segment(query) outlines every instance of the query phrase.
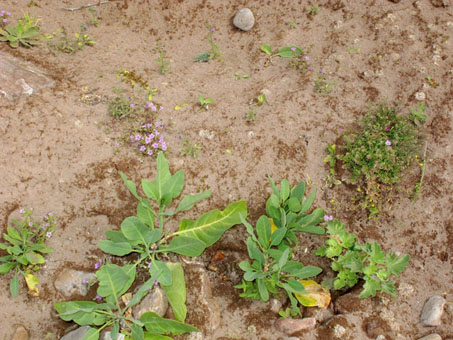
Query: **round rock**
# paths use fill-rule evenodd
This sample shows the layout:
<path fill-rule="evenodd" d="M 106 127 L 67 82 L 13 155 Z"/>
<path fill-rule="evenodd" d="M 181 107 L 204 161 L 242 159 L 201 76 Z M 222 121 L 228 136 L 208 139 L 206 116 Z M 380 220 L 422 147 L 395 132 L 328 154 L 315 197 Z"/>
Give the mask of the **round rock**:
<path fill-rule="evenodd" d="M 418 339 L 419 340 L 442 340 L 441 336 L 437 334 L 431 334 L 429 335 L 428 335 Z"/>
<path fill-rule="evenodd" d="M 85 334 L 91 327 L 89 326 L 84 326 L 80 327 L 75 330 L 68 333 L 59 340 L 81 340 Z"/>
<path fill-rule="evenodd" d="M 69 297 L 75 294 L 85 296 L 88 292 L 90 285 L 96 282 L 96 275 L 93 273 L 89 273 L 75 270 L 71 269 L 64 269 L 57 278 L 54 283 L 55 288 L 60 292 L 66 296 Z"/>
<path fill-rule="evenodd" d="M 423 308 L 420 320 L 423 326 L 439 326 L 441 323 L 441 318 L 443 313 L 444 305 L 446 304 L 446 300 L 440 296 L 433 296 L 428 299 Z"/>
<path fill-rule="evenodd" d="M 308 331 L 315 328 L 316 324 L 316 319 L 312 317 L 308 317 L 310 318 L 296 319 L 284 318 L 276 320 L 274 324 L 275 328 L 280 331 L 288 335 L 293 335 L 299 333 L 303 331 Z"/>
<path fill-rule="evenodd" d="M 27 331 L 24 326 L 19 326 L 16 330 L 12 339 L 13 340 L 27 340 L 29 339 L 29 335 Z"/>
<path fill-rule="evenodd" d="M 254 26 L 255 20 L 254 16 L 251 10 L 247 8 L 241 8 L 236 14 L 233 20 L 233 23 L 235 27 L 244 31 L 248 31 Z"/>
<path fill-rule="evenodd" d="M 168 299 L 163 289 L 159 287 L 155 287 L 152 292 L 145 297 L 137 306 L 133 308 L 133 314 L 136 319 L 140 319 L 141 315 L 147 312 L 153 312 L 157 314 L 162 317 L 164 316 L 168 308 Z"/>

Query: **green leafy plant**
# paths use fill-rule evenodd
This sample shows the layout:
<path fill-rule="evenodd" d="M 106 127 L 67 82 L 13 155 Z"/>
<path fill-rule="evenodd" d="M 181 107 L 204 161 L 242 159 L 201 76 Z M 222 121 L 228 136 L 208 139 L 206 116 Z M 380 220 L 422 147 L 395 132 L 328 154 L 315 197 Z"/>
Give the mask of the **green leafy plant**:
<path fill-rule="evenodd" d="M 396 298 L 394 282 L 388 279 L 391 275 L 399 276 L 409 264 L 409 255 L 396 256 L 394 253 L 386 254 L 376 242 L 363 244 L 358 243 L 356 235 L 347 232 L 343 224 L 336 220 L 326 221 L 329 237 L 325 246 L 320 247 L 314 254 L 329 258 L 333 260 L 331 268 L 338 273 L 333 283 L 333 288 L 337 290 L 346 287 L 352 287 L 357 284 L 359 280 L 364 280 L 363 290 L 359 296 L 361 298 L 374 297 L 378 291 L 385 292 Z"/>
<path fill-rule="evenodd" d="M 332 91 L 332 85 L 334 85 L 336 81 L 328 81 L 326 75 L 321 71 L 320 71 L 318 76 L 317 77 L 314 81 L 315 83 L 314 88 L 315 93 L 328 94 Z"/>
<path fill-rule="evenodd" d="M 338 185 L 342 182 L 335 178 L 336 174 L 335 168 L 337 156 L 336 153 L 336 146 L 337 145 L 333 144 L 327 147 L 328 156 L 325 157 L 324 162 L 329 164 L 329 174 L 327 180 L 329 186 L 332 185 Z"/>
<path fill-rule="evenodd" d="M 6 243 L 0 243 L 0 249 L 6 251 L 8 255 L 0 257 L 0 274 L 6 274 L 13 270 L 14 274 L 10 282 L 10 293 L 13 298 L 19 295 L 19 275 L 23 276 L 29 289 L 29 294 L 35 296 L 39 293 L 37 285 L 39 281 L 37 277 L 31 273 L 39 270 L 40 266 L 46 262 L 43 255 L 52 252 L 52 249 L 44 245 L 45 241 L 52 236 L 55 226 L 55 220 L 53 214 L 51 213 L 44 217 L 42 223 L 35 222 L 32 218 L 32 210 L 21 209 L 22 216 L 20 221 L 12 219 L 13 226 L 7 226 L 7 233 L 3 233 L 3 238 Z"/>
<path fill-rule="evenodd" d="M 215 42 L 213 37 L 214 31 L 214 29 L 213 29 L 208 26 L 209 30 L 208 35 L 207 33 L 206 39 L 208 43 L 210 46 L 210 50 L 203 53 L 193 59 L 193 61 L 200 62 L 207 62 L 211 60 L 223 61 L 222 57 L 223 53 Z"/>
<path fill-rule="evenodd" d="M 119 120 L 127 117 L 133 114 L 134 112 L 134 107 L 130 105 L 133 104 L 129 97 L 122 95 L 118 94 L 114 99 L 109 101 L 108 106 L 108 111 L 111 116 L 115 119 Z"/>
<path fill-rule="evenodd" d="M 245 116 L 245 119 L 249 122 L 257 121 L 256 120 L 256 113 L 254 109 L 249 109 Z"/>
<path fill-rule="evenodd" d="M 143 179 L 141 183 L 146 198 L 139 196 L 135 183 L 127 179 L 123 172 L 121 175 L 128 189 L 138 201 L 137 215 L 125 219 L 121 224 L 120 230 L 111 230 L 106 232 L 107 238 L 99 243 L 100 249 L 109 254 L 119 256 L 136 254 L 136 261 L 121 267 L 113 264 L 104 264 L 96 274 L 99 281 L 97 294 L 107 302 L 102 304 L 81 301 L 56 303 L 55 306 L 61 318 L 67 321 L 72 320 L 81 325 L 101 326 L 90 330 L 82 340 L 97 340 L 101 329 L 112 324 L 114 336 L 120 332 L 135 340 L 150 339 L 168 339 L 161 335 L 198 331 L 194 327 L 183 324 L 187 313 L 186 302 L 186 287 L 182 265 L 178 262 L 165 262 L 163 255 L 171 253 L 187 256 L 198 256 L 208 247 L 217 241 L 225 231 L 241 221 L 240 216 L 247 215 L 247 206 L 243 200 L 232 203 L 222 211 L 215 209 L 204 214 L 195 220 L 182 219 L 178 231 L 173 232 L 166 228 L 166 223 L 179 213 L 191 209 L 194 204 L 212 195 L 209 190 L 196 194 L 185 196 L 174 209 L 168 210 L 174 199 L 180 196 L 184 185 L 184 171 L 181 170 L 172 175 L 169 169 L 169 165 L 163 154 L 159 153 L 157 160 L 157 169 L 156 178 L 151 182 Z M 127 309 L 139 302 L 155 284 L 160 284 L 164 290 L 172 307 L 176 320 L 164 319 L 153 313 L 144 313 L 138 321 L 128 316 Z M 125 294 L 135 280 L 137 270 L 141 270 L 150 277 L 131 299 L 127 299 Z M 120 320 L 129 321 L 125 326 Z M 127 301 L 121 305 L 120 298 Z"/>
<path fill-rule="evenodd" d="M 199 103 L 201 107 L 200 111 L 201 110 L 208 110 L 209 108 L 209 103 L 210 105 L 213 101 L 213 99 L 209 97 L 203 97 L 203 95 L 200 95 L 198 99 L 199 99 Z"/>
<path fill-rule="evenodd" d="M 246 79 L 250 77 L 250 75 L 248 74 L 240 74 L 239 72 L 235 72 L 233 79 L 235 80 Z"/>
<path fill-rule="evenodd" d="M 266 97 L 267 96 L 263 93 L 261 93 L 261 94 L 257 96 L 255 103 L 256 106 L 261 106 L 265 104 L 268 104 Z"/>
<path fill-rule="evenodd" d="M 419 103 L 417 108 L 412 109 L 411 111 L 410 118 L 413 123 L 417 126 L 419 126 L 423 125 L 426 120 L 428 116 L 424 112 L 424 111 L 426 108 L 425 104 L 423 103 Z"/>
<path fill-rule="evenodd" d="M 195 158 L 199 157 L 199 151 L 203 148 L 197 143 L 192 141 L 186 138 L 182 138 L 182 142 L 180 155 L 183 156 L 189 156 L 193 158 Z"/>
<path fill-rule="evenodd" d="M 19 20 L 15 26 L 7 25 L 5 29 L 0 29 L 0 41 L 8 42 L 12 48 L 16 48 L 22 45 L 26 47 L 30 47 L 38 44 L 40 38 L 39 35 L 39 31 L 40 29 L 37 23 L 39 21 L 35 18 L 31 17 L 27 14 L 23 14 L 25 15 Z"/>
<path fill-rule="evenodd" d="M 277 294 L 279 287 L 286 292 L 291 302 L 292 312 L 300 315 L 297 300 L 293 294 L 307 294 L 302 283 L 298 281 L 306 278 L 318 275 L 322 270 L 313 266 L 304 266 L 299 262 L 292 260 L 293 254 L 292 246 L 297 245 L 296 232 L 305 232 L 313 234 L 324 234 L 324 229 L 318 225 L 322 220 L 325 212 L 321 209 L 316 209 L 311 213 L 306 213 L 310 208 L 314 200 L 316 192 L 315 191 L 304 201 L 305 183 L 301 182 L 291 189 L 287 180 L 283 179 L 279 190 L 270 176 L 269 178 L 273 192 L 266 204 L 266 212 L 268 216 L 261 216 L 258 220 L 256 226 L 256 237 L 252 226 L 242 217 L 242 221 L 250 235 L 247 240 L 247 245 L 249 256 L 253 260 L 252 264 L 246 261 L 241 262 L 239 266 L 245 273 L 241 284 L 234 287 L 244 290 L 240 296 L 267 301 L 270 293 Z"/>
<path fill-rule="evenodd" d="M 97 27 L 99 24 L 101 19 L 98 15 L 96 10 L 93 8 L 88 8 L 87 10 L 91 15 L 90 19 L 88 23 L 90 25 Z"/>
<path fill-rule="evenodd" d="M 159 55 L 159 56 L 156 60 L 159 65 L 159 71 L 162 75 L 163 74 L 170 72 L 169 65 L 169 61 L 167 57 L 166 56 L 167 52 L 163 49 L 160 42 L 157 43 L 156 51 Z"/>
<path fill-rule="evenodd" d="M 64 28 L 60 28 L 51 34 L 46 34 L 42 37 L 47 40 L 47 44 L 49 48 L 55 49 L 56 51 L 65 53 L 69 54 L 73 54 L 81 50 L 86 46 L 91 46 L 96 43 L 86 34 L 82 32 L 74 34 L 75 39 L 69 37 L 66 30 Z"/>
<path fill-rule="evenodd" d="M 307 11 L 308 16 L 314 16 L 318 14 L 319 10 L 319 6 L 317 4 L 313 6 L 310 6 Z"/>
<path fill-rule="evenodd" d="M 386 207 L 392 199 L 393 186 L 398 184 L 404 171 L 411 165 L 420 149 L 423 141 L 422 134 L 412 122 L 410 117 L 397 114 L 396 108 L 391 108 L 386 105 L 381 104 L 363 117 L 360 124 L 360 128 L 343 136 L 345 143 L 337 155 L 337 160 L 341 160 L 345 169 L 349 170 L 349 179 L 352 184 L 356 184 L 360 202 L 363 209 L 367 209 L 371 217 L 376 215 Z"/>
<path fill-rule="evenodd" d="M 308 51 L 305 51 L 299 47 L 295 46 L 285 46 L 281 48 L 277 53 L 273 53 L 270 45 L 265 44 L 261 46 L 261 51 L 267 54 L 270 58 L 274 56 L 278 56 L 284 58 L 290 59 L 289 65 L 294 68 L 295 68 L 304 72 L 308 70 L 310 71 L 313 69 L 309 62 L 310 58 L 308 55 Z"/>

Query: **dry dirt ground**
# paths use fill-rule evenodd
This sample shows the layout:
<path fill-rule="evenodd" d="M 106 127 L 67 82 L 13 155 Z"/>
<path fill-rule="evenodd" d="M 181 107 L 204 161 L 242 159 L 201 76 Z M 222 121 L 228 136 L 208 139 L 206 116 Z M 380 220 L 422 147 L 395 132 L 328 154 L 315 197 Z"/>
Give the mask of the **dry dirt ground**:
<path fill-rule="evenodd" d="M 0 8 L 12 12 L 12 22 L 27 11 L 40 18 L 41 32 L 51 33 L 63 27 L 72 35 L 83 24 L 96 44 L 71 55 L 50 50 L 45 42 L 33 48 L 12 49 L 5 43 L 0 44 L 0 52 L 34 64 L 56 82 L 54 86 L 12 103 L 0 96 L 2 120 L 8 124 L 0 133 L 0 213 L 3 229 L 11 216 L 17 216 L 20 208 L 33 207 L 37 217 L 52 211 L 58 218 L 57 229 L 48 244 L 54 249 L 40 273 L 40 297 L 27 296 L 23 285 L 19 297 L 11 300 L 8 289 L 10 276 L 0 277 L 0 339 L 11 339 L 16 325 L 21 324 L 28 328 L 31 340 L 41 340 L 48 331 L 62 336 L 69 325 L 57 319 L 52 304 L 66 299 L 54 289 L 53 282 L 60 271 L 67 267 L 92 271 L 94 263 L 103 256 L 96 246 L 106 230 L 118 227 L 124 218 L 134 214 L 136 201 L 127 191 L 119 175 L 121 170 L 137 183 L 142 178 L 152 178 L 155 173 L 155 160 L 151 157 L 138 160 L 133 148 L 125 144 L 118 148 L 113 145 L 121 136 L 124 123 L 113 123 L 107 112 L 107 100 L 114 97 L 113 87 L 122 85 L 116 77 L 117 69 L 134 70 L 158 91 L 154 99 L 165 108 L 157 115 L 170 149 L 168 158 L 173 172 L 183 168 L 186 172 L 185 194 L 209 187 L 213 193 L 210 199 L 198 205 L 190 217 L 240 199 L 247 200 L 252 223 L 264 212 L 264 204 L 269 194 L 267 173 L 277 181 L 287 177 L 292 184 L 304 179 L 319 189 L 315 204 L 342 221 L 364 241 L 377 240 L 386 250 L 411 255 L 410 267 L 397 279 L 398 297 L 393 299 L 383 294 L 363 301 L 351 300 L 348 313 L 304 335 L 302 339 L 335 339 L 335 322 L 347 329 L 340 339 L 367 339 L 382 334 L 388 339 L 415 339 L 434 332 L 446 339 L 453 339 L 453 154 L 452 150 L 453 134 L 453 8 L 449 1 L 411 0 L 320 0 L 318 14 L 309 17 L 307 10 L 316 3 L 306 1 L 222 1 L 218 0 L 116 1 L 95 7 L 100 19 L 98 26 L 88 25 L 91 15 L 87 10 L 67 11 L 61 7 L 77 7 L 87 3 L 83 1 L 34 0 L 38 6 L 27 7 L 28 0 L 2 0 Z M 397 102 L 401 112 L 407 112 L 417 105 L 416 92 L 425 92 L 428 117 L 426 125 L 427 139 L 426 173 L 420 198 L 414 202 L 402 194 L 391 211 L 379 220 L 370 220 L 350 207 L 355 190 L 342 185 L 330 189 L 326 184 L 328 170 L 324 162 L 326 145 L 337 140 L 340 130 L 348 129 L 367 111 L 370 104 Z M 219 304 L 221 319 L 219 328 L 205 339 L 277 339 L 284 336 L 272 327 L 278 316 L 269 311 L 259 311 L 257 304 L 239 298 L 231 282 L 222 280 L 219 272 L 210 272 L 214 298 Z M 308 49 L 314 71 L 304 74 L 289 67 L 286 59 L 273 58 L 271 63 L 259 47 L 266 43 L 275 48 L 293 44 Z M 432 295 L 443 295 L 447 300 L 441 326 L 431 329 L 420 326 L 419 319 L 424 302 Z M 237 226 L 207 252 L 206 259 L 217 250 L 246 254 L 244 227 Z M 301 236 L 297 258 L 305 264 L 319 264 L 328 272 L 329 262 L 317 259 L 311 252 L 323 242 L 322 238 Z M 196 63 L 191 59 L 208 49 L 206 24 L 214 28 L 214 38 L 223 53 L 223 62 Z M 232 24 L 233 15 L 242 7 L 249 7 L 255 15 L 256 25 L 248 32 L 239 31 Z M 196 142 L 203 147 L 198 158 L 181 156 L 178 135 Z M 256 107 L 256 122 L 244 120 L 250 103 L 262 90 L 266 90 L 269 105 Z M 171 73 L 159 74 L 155 47 L 158 40 L 167 52 Z M 314 92 L 314 79 L 320 70 L 334 83 L 328 95 Z M 199 94 L 214 98 L 208 111 L 199 111 L 197 103 Z M 83 100 L 84 86 L 101 101 Z M 233 80 L 236 72 L 250 75 L 248 79 Z M 189 304 L 188 322 L 204 328 L 191 317 Z M 438 86 L 430 86 L 427 77 L 435 81 Z M 175 105 L 188 104 L 175 112 Z"/>

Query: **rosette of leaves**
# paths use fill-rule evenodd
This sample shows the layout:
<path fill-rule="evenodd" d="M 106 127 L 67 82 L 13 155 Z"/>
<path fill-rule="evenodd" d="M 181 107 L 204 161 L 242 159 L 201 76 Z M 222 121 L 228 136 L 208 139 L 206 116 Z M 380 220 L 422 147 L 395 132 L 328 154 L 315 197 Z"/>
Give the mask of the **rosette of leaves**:
<path fill-rule="evenodd" d="M 182 326 L 187 314 L 186 302 L 186 286 L 182 265 L 178 262 L 165 262 L 161 255 L 172 253 L 187 256 L 198 256 L 208 247 L 215 243 L 227 229 L 241 222 L 240 215 L 247 215 L 247 207 L 244 201 L 233 202 L 222 211 L 217 209 L 209 211 L 195 220 L 182 219 L 176 232 L 172 232 L 165 227 L 167 222 L 181 212 L 191 209 L 194 204 L 212 195 L 210 190 L 197 194 L 183 196 L 175 208 L 170 209 L 174 200 L 180 196 L 184 186 L 184 171 L 181 170 L 172 175 L 169 169 L 169 165 L 162 152 L 158 154 L 157 161 L 157 169 L 156 178 L 152 181 L 142 180 L 141 185 L 146 197 L 139 196 L 135 183 L 127 179 L 123 172 L 121 175 L 128 189 L 138 201 L 136 216 L 127 217 L 121 224 L 120 230 L 110 230 L 106 232 L 107 239 L 99 243 L 100 249 L 108 254 L 123 256 L 134 253 L 138 256 L 135 262 L 121 267 L 112 264 L 104 265 L 97 274 L 99 282 L 98 294 L 105 299 L 109 306 L 105 306 L 101 304 L 101 308 L 115 308 L 115 315 L 101 321 L 93 323 L 96 319 L 90 319 L 90 325 L 113 324 L 114 329 L 131 336 L 135 340 L 144 339 L 137 327 L 145 327 L 145 339 L 170 339 L 166 337 L 156 337 L 162 334 L 179 334 L 177 330 L 192 331 Z M 141 300 L 156 281 L 162 285 L 177 321 L 159 318 L 153 314 L 146 313 L 145 319 L 133 321 L 135 330 L 126 328 L 119 330 L 120 320 L 124 318 L 124 309 L 115 301 L 130 288 L 135 279 L 135 272 L 139 269 L 146 270 L 150 278 L 146 281 L 144 290 L 140 290 L 128 304 L 128 308 Z M 71 310 L 70 319 L 81 325 L 84 321 L 77 318 L 85 307 L 76 305 Z M 55 306 L 61 317 L 66 317 L 63 312 L 69 302 L 63 302 Z M 92 331 L 93 336 L 99 336 L 99 329 Z M 107 292 L 101 289 L 107 284 Z M 89 337 L 82 340 L 98 339 Z M 170 332 L 173 326 L 177 329 Z"/>
<path fill-rule="evenodd" d="M 39 27 L 37 24 L 36 26 L 37 20 L 29 17 L 26 13 L 23 18 L 19 20 L 16 26 L 8 25 L 4 30 L 0 28 L 0 41 L 8 42 L 12 48 L 16 48 L 22 45 L 26 47 L 30 47 L 39 43 L 40 38 L 39 33 Z"/>
<path fill-rule="evenodd" d="M 292 309 L 291 313 L 301 315 L 297 300 L 293 294 L 298 294 L 303 295 L 308 294 L 302 283 L 298 281 L 318 275 L 323 269 L 313 266 L 305 266 L 301 263 L 297 261 L 291 260 L 293 256 L 292 249 L 287 243 L 283 243 L 286 234 L 284 228 L 277 229 L 272 232 L 271 222 L 267 216 L 261 216 L 258 220 L 256 226 L 256 237 L 252 226 L 242 217 L 242 221 L 250 235 L 247 240 L 247 247 L 249 256 L 253 261 L 251 264 L 247 261 L 240 262 L 239 266 L 245 273 L 241 284 L 234 287 L 244 290 L 239 296 L 266 301 L 269 299 L 269 294 L 278 294 L 279 288 L 287 293 L 291 303 Z"/>
<path fill-rule="evenodd" d="M 31 218 L 31 210 L 25 210 L 21 220 L 12 219 L 13 226 L 7 226 L 7 233 L 3 233 L 3 238 L 7 243 L 0 243 L 0 249 L 6 251 L 8 255 L 0 257 L 0 274 L 6 274 L 14 270 L 14 274 L 10 282 L 10 293 L 13 298 L 19 295 L 19 275 L 23 276 L 28 287 L 30 295 L 37 296 L 39 292 L 37 286 L 39 281 L 37 276 L 32 273 L 38 270 L 41 265 L 45 263 L 44 254 L 51 253 L 53 250 L 45 245 L 46 235 L 51 235 L 54 230 L 54 222 L 52 216 L 48 216 L 42 225 L 35 223 Z"/>
<path fill-rule="evenodd" d="M 266 202 L 266 213 L 272 220 L 272 224 L 277 228 L 276 232 L 283 234 L 282 244 L 285 245 L 297 244 L 296 232 L 302 232 L 320 235 L 324 234 L 324 229 L 318 225 L 323 220 L 324 214 L 324 210 L 319 208 L 314 209 L 311 213 L 308 213 L 316 197 L 316 190 L 314 190 L 305 198 L 306 185 L 303 181 L 291 188 L 287 179 L 282 179 L 279 190 L 272 179 L 269 175 L 269 179 L 273 192 Z"/>
<path fill-rule="evenodd" d="M 408 265 L 410 255 L 404 255 L 398 256 L 392 253 L 386 254 L 376 242 L 370 243 L 368 242 L 363 245 L 357 242 L 355 234 L 348 233 L 342 223 L 337 220 L 327 221 L 327 232 L 329 236 L 325 246 L 320 247 L 314 254 L 329 258 L 333 260 L 331 268 L 338 273 L 333 283 L 333 288 L 337 290 L 347 287 L 352 287 L 358 283 L 361 279 L 365 281 L 362 292 L 359 296 L 361 298 L 374 297 L 377 291 L 382 291 L 396 298 L 394 281 L 389 280 L 390 275 L 399 276 Z"/>

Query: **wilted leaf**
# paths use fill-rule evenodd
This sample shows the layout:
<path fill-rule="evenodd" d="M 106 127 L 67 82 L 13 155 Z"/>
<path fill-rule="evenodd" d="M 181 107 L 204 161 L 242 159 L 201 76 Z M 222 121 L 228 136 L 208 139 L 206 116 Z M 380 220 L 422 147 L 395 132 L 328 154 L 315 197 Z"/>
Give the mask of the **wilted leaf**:
<path fill-rule="evenodd" d="M 31 274 L 27 274 L 25 277 L 25 280 L 29 290 L 28 293 L 29 295 L 34 296 L 38 296 L 39 294 L 39 290 L 37 286 L 39 282 L 39 280 L 37 276 Z"/>
<path fill-rule="evenodd" d="M 304 306 L 311 307 L 315 307 L 326 308 L 330 305 L 331 298 L 329 290 L 326 289 L 314 281 L 310 280 L 298 280 L 304 287 L 308 294 L 300 295 L 302 294 L 295 294 L 298 301 Z"/>

